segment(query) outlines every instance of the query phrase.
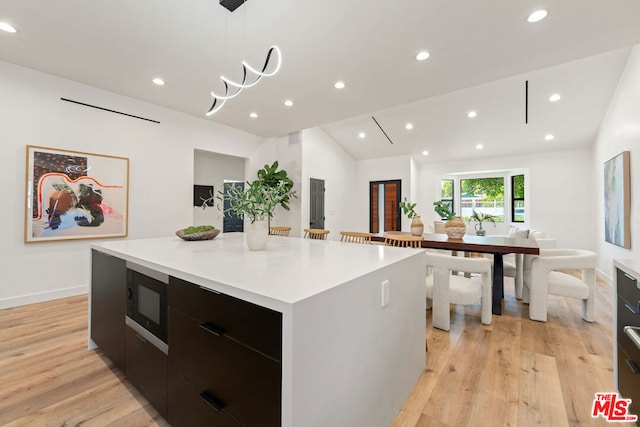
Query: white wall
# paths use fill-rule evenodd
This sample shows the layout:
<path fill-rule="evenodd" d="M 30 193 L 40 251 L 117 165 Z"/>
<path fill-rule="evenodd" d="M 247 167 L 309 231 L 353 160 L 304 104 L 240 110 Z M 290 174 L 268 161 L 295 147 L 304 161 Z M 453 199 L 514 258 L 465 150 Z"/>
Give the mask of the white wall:
<path fill-rule="evenodd" d="M 372 181 L 401 180 L 401 201 L 405 198 L 412 202 L 416 202 L 416 199 L 410 200 L 417 194 L 414 189 L 415 184 L 414 182 L 418 175 L 412 171 L 416 170 L 412 167 L 414 160 L 409 156 L 398 156 L 396 157 L 366 160 L 359 161 L 357 164 L 357 178 L 355 190 L 357 197 L 354 201 L 357 218 L 358 230 L 365 231 L 369 231 L 370 212 L 369 211 L 369 183 Z M 411 222 L 405 215 L 402 215 L 401 229 L 405 231 L 409 231 Z M 416 211 L 421 216 L 427 214 L 424 205 L 418 204 Z"/>
<path fill-rule="evenodd" d="M 320 128 L 313 128 L 302 131 L 302 203 L 301 207 L 302 215 L 302 228 L 309 228 L 310 208 L 309 204 L 310 178 L 325 180 L 325 229 L 331 230 L 328 239 L 333 240 L 340 240 L 340 231 L 368 231 L 368 222 L 363 225 L 357 221 L 357 205 L 354 195 L 359 187 L 353 188 L 356 181 L 356 161 L 340 146 Z"/>
<path fill-rule="evenodd" d="M 276 208 L 271 224 L 281 226 L 292 226 L 290 236 L 295 237 L 301 236 L 302 230 L 301 204 L 302 194 L 302 151 L 300 143 L 290 143 L 289 136 L 273 138 L 267 139 L 252 155 L 247 163 L 246 175 L 248 180 L 253 180 L 257 178 L 257 171 L 263 168 L 266 164 L 272 165 L 274 161 L 278 160 L 278 169 L 285 169 L 289 178 L 294 182 L 293 189 L 296 193 L 297 198 L 293 198 L 289 205 L 289 212 L 281 207 Z"/>
<path fill-rule="evenodd" d="M 244 132 L 170 110 L 0 61 L 0 127 L 3 137 L 0 146 L 0 168 L 4 184 L 4 205 L 0 212 L 0 222 L 3 228 L 0 244 L 0 308 L 86 292 L 90 277 L 90 241 L 67 241 L 24 244 L 23 235 L 25 216 L 25 145 L 35 145 L 130 158 L 129 238 L 171 236 L 177 230 L 193 222 L 193 150 L 198 149 L 249 158 L 263 139 Z M 161 121 L 161 125 L 61 101 L 63 97 Z"/>
<path fill-rule="evenodd" d="M 621 77 L 605 118 L 602 123 L 594 147 L 594 161 L 592 173 L 595 179 L 593 196 L 597 203 L 595 211 L 597 214 L 594 228 L 597 242 L 597 249 L 599 256 L 599 269 L 604 276 L 610 279 L 613 271 L 612 259 L 638 259 L 640 252 L 640 211 L 637 207 L 637 203 L 640 199 L 640 151 L 635 150 L 640 142 L 640 46 L 635 46 L 629 58 L 625 70 Z M 604 238 L 604 181 L 603 168 L 604 162 L 628 149 L 631 153 L 631 250 L 625 249 L 606 242 Z"/>
<path fill-rule="evenodd" d="M 438 164 L 426 164 L 421 167 L 419 177 L 420 187 L 418 207 L 428 212 L 423 219 L 425 226 L 432 221 L 439 219 L 432 208 L 432 202 L 440 199 L 440 179 L 454 173 L 495 170 L 511 170 L 518 169 L 524 171 L 527 203 L 526 208 L 527 221 L 516 226 L 545 232 L 549 238 L 557 239 L 559 247 L 581 248 L 595 250 L 596 242 L 594 233 L 595 225 L 595 207 L 592 156 L 592 150 L 576 150 L 533 154 L 525 156 L 513 156 Z M 504 234 L 510 224 L 504 223 L 494 227 L 490 224 L 485 225 L 488 234 Z M 505 185 L 509 186 L 510 182 L 506 180 Z"/>
<path fill-rule="evenodd" d="M 224 180 L 240 181 L 244 181 L 245 167 L 246 158 L 226 155 L 200 150 L 194 150 L 194 185 L 214 185 L 214 206 L 203 209 L 202 207 L 193 207 L 193 225 L 212 225 L 221 230 L 223 229 L 224 214 L 222 210 L 222 202 L 216 198 L 218 193 L 224 189 Z"/>

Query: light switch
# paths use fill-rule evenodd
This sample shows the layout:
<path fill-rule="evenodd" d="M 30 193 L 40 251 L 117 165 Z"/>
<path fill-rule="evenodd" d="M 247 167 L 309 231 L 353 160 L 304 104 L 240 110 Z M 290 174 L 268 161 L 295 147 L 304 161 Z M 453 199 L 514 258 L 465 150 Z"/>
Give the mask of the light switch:
<path fill-rule="evenodd" d="M 381 284 L 382 290 L 382 297 L 381 306 L 384 307 L 388 305 L 390 301 L 389 282 L 390 281 L 386 280 Z"/>

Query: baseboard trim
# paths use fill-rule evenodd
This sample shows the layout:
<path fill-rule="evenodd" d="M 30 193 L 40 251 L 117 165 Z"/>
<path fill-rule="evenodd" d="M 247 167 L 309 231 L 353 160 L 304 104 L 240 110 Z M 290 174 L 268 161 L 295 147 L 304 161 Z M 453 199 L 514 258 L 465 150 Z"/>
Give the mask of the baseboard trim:
<path fill-rule="evenodd" d="M 604 281 L 611 286 L 613 286 L 613 282 L 612 277 L 611 277 L 603 272 L 602 270 L 598 269 L 596 269 L 596 275 Z"/>
<path fill-rule="evenodd" d="M 88 285 L 80 286 L 60 289 L 44 292 L 0 299 L 0 309 L 12 308 L 24 305 L 49 301 L 57 299 L 80 295 L 83 294 L 87 294 L 89 289 Z"/>

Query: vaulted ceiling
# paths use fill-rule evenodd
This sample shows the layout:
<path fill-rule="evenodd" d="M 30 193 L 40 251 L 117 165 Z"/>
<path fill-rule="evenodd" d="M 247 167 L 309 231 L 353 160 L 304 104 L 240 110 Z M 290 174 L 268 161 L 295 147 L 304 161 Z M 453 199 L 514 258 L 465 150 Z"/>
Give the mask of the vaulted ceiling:
<path fill-rule="evenodd" d="M 278 136 L 314 126 L 320 126 L 357 159 L 411 154 L 421 161 L 438 161 L 482 155 L 521 154 L 538 150 L 579 148 L 591 145 L 632 46 L 640 42 L 640 2 L 633 0 L 550 0 L 538 1 L 470 0 L 350 0 L 249 0 L 232 14 L 218 4 L 218 0 L 113 0 L 101 2 L 81 0 L 28 0 L 0 4 L 0 22 L 9 22 L 19 30 L 15 34 L 0 32 L 0 59 L 173 109 L 264 136 Z M 274 76 L 265 78 L 230 101 L 214 116 L 204 116 L 212 102 L 211 91 L 223 92 L 222 74 L 235 81 L 242 78 L 242 60 L 260 69 L 272 44 L 282 50 L 282 69 Z M 539 7 L 549 11 L 546 20 L 528 24 L 526 17 Z M 525 125 L 525 82 L 529 80 L 528 120 Z M 425 49 L 431 58 L 418 62 L 414 56 Z M 167 85 L 157 87 L 150 80 L 161 76 Z M 551 93 L 560 93 L 561 101 L 549 103 Z M 345 83 L 344 90 L 333 87 L 338 80 Z M 466 116 L 471 109 L 478 113 L 472 120 Z M 290 108 L 282 103 L 287 99 L 294 101 Z M 550 142 L 543 139 L 548 133 L 555 136 Z M 372 118 L 387 132 L 388 140 Z"/>

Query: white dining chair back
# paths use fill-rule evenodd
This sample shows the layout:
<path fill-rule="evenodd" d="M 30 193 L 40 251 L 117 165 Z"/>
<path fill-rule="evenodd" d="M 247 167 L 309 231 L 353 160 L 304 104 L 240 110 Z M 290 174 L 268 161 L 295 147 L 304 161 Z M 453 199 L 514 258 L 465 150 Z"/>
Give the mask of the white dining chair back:
<path fill-rule="evenodd" d="M 431 268 L 432 274 L 426 277 L 427 301 L 427 308 L 433 307 L 432 322 L 434 327 L 446 331 L 450 330 L 450 304 L 474 305 L 479 299 L 481 303 L 481 324 L 492 324 L 491 260 L 484 258 L 470 258 L 430 253 L 426 253 L 426 265 Z M 452 275 L 452 271 L 480 274 L 480 277 L 467 277 L 456 275 Z"/>
<path fill-rule="evenodd" d="M 580 299 L 582 303 L 582 318 L 586 321 L 595 322 L 595 295 L 596 281 L 595 270 L 597 266 L 597 255 L 592 251 L 573 249 L 542 249 L 539 256 L 526 256 L 525 263 L 523 297 L 524 302 L 529 303 L 529 314 L 531 319 L 546 322 L 548 309 L 547 300 L 549 294 Z M 580 279 L 566 272 L 566 270 L 577 270 L 581 270 Z"/>

